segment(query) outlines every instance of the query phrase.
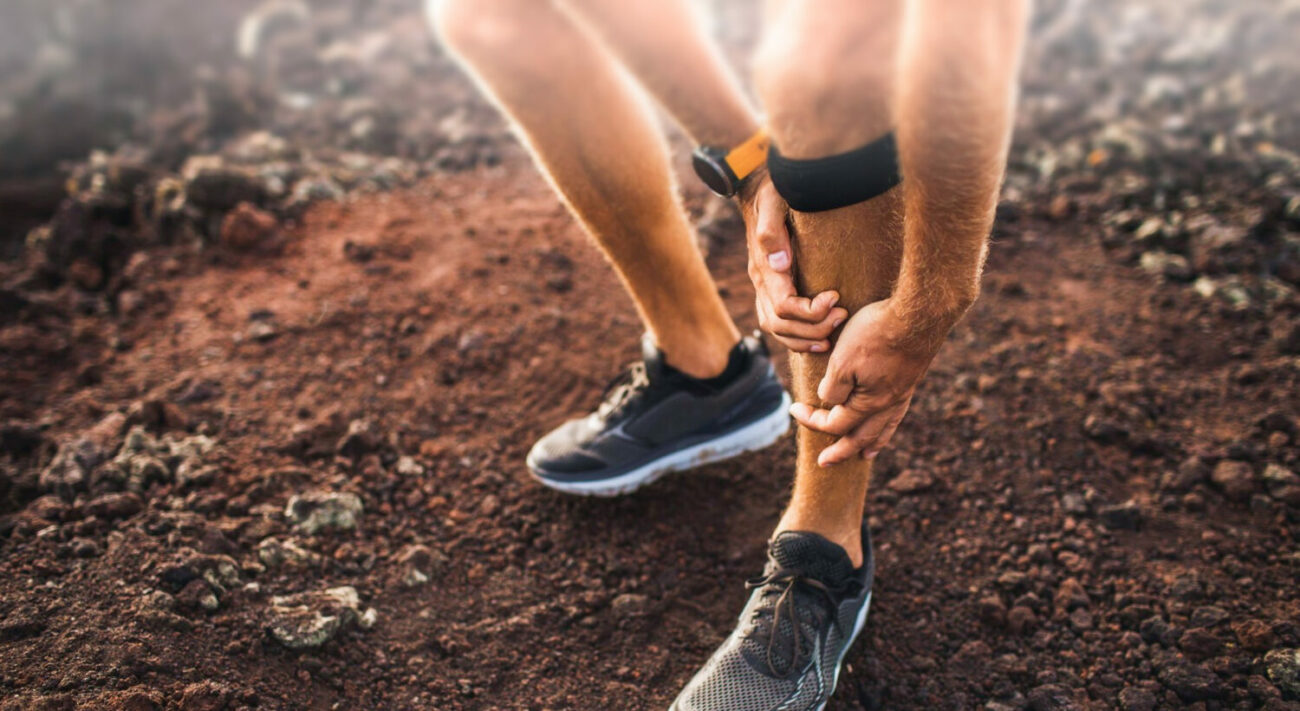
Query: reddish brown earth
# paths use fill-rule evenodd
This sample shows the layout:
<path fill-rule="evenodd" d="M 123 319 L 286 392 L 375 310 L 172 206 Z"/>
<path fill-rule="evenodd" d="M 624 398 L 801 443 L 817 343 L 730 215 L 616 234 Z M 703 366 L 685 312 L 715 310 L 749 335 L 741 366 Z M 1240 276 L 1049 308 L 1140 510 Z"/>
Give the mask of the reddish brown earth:
<path fill-rule="evenodd" d="M 516 159 L 506 167 L 429 180 L 414 190 L 312 210 L 281 257 L 234 258 L 207 264 L 187 255 L 150 254 L 150 300 L 136 319 L 32 317 L 5 329 L 4 416 L 39 424 L 46 439 L 77 432 L 139 400 L 181 401 L 175 423 L 217 439 L 219 475 L 204 487 L 154 486 L 143 499 L 143 510 L 117 521 L 91 514 L 87 496 L 35 523 L 23 516 L 3 541 L 0 689 L 21 708 L 111 708 L 145 696 L 183 708 L 661 708 L 728 631 L 781 506 L 793 464 L 789 438 L 768 452 L 674 477 L 624 500 L 582 500 L 548 492 L 529 480 L 520 461 L 531 441 L 553 424 L 594 404 L 604 381 L 633 356 L 638 324 L 614 277 L 537 177 Z M 1149 689 L 1162 705 L 1178 698 L 1157 681 L 1162 670 L 1194 661 L 1222 686 L 1206 708 L 1255 708 L 1268 695 L 1259 653 L 1299 644 L 1295 508 L 1269 498 L 1258 483 L 1235 501 L 1205 480 L 1220 459 L 1297 466 L 1296 369 L 1249 322 L 1107 264 L 1098 248 L 1076 236 L 1079 224 L 1025 222 L 999 229 L 984 297 L 942 353 L 876 479 L 870 510 L 880 556 L 878 586 L 868 631 L 849 657 L 835 708 L 964 708 L 1056 688 L 1088 707 L 1112 708 L 1121 689 Z M 263 629 L 270 595 L 351 584 L 379 617 L 372 629 L 346 631 L 317 652 L 286 652 Z M 295 536 L 281 514 L 290 494 L 317 488 L 357 493 L 366 507 L 357 531 L 295 537 L 324 561 L 295 570 L 258 572 L 254 547 L 265 536 Z M 144 615 L 147 592 L 166 587 L 159 573 L 185 549 L 231 556 L 258 590 L 231 588 L 213 613 L 179 607 L 173 618 Z M 740 235 L 731 231 L 713 252 L 712 267 L 742 325 L 754 324 Z M 405 588 L 398 556 L 413 543 L 444 557 L 427 586 Z M 333 445 L 353 419 L 368 419 L 377 435 L 355 459 L 334 454 Z M 397 455 L 413 455 L 427 473 L 407 477 L 393 471 Z M 268 342 L 247 338 L 252 314 L 276 327 Z M 1098 513 L 1129 499 L 1136 503 L 1136 531 L 1120 512 Z M 1161 480 L 1200 466 L 1182 486 Z M 220 703 L 200 705 L 204 684 Z"/>
<path fill-rule="evenodd" d="M 622 500 L 572 499 L 531 482 L 521 460 L 539 434 L 596 404 L 605 383 L 636 357 L 640 326 L 614 274 L 445 57 L 427 48 L 418 9 L 399 1 L 322 0 L 313 39 L 291 32 L 280 38 L 296 92 L 327 80 L 311 45 L 380 28 L 402 39 L 370 78 L 349 64 L 351 91 L 373 100 L 354 122 L 346 91 L 295 115 L 291 103 L 229 117 L 205 106 L 162 107 L 136 138 L 154 152 L 136 172 L 81 165 L 73 175 L 111 189 L 68 196 L 43 238 L 1 243 L 0 320 L 0 709 L 662 709 L 732 627 L 787 493 L 793 460 L 790 437 L 768 451 L 669 478 Z M 868 508 L 880 563 L 870 620 L 848 661 L 831 709 L 1300 709 L 1300 169 L 1300 114 L 1289 100 L 1300 87 L 1293 42 L 1300 11 L 1263 2 L 1044 2 L 1035 24 L 1016 139 L 982 299 L 952 334 L 876 473 Z M 293 158 L 297 181 L 329 180 L 345 198 L 312 207 L 258 193 L 259 208 L 203 205 L 191 176 L 184 179 L 185 210 L 153 218 L 155 185 L 192 153 L 230 151 L 216 125 L 240 135 L 267 127 L 315 154 Z M 721 291 L 744 329 L 755 324 L 739 223 L 688 182 L 686 203 L 701 224 Z M 356 610 L 309 601 L 341 626 L 303 650 L 283 628 L 284 596 L 352 586 Z M 295 523 L 305 493 L 360 503 L 352 524 L 311 533 Z M 753 38 L 743 3 L 723 2 L 725 37 L 736 57 Z M 139 452 L 153 438 L 211 448 L 192 455 Z M 61 182 L 35 157 L 41 175 L 1 175 L 12 186 Z M 392 156 L 415 165 L 395 180 L 378 161 Z M 398 132 L 355 130 L 385 125 L 384 110 L 400 119 Z M 283 168 L 251 158 L 258 181 Z M 235 79 L 204 90 L 241 98 Z M 363 168 L 330 145 L 370 155 Z M 21 46 L 7 42 L 3 62 L 19 62 Z M 32 205 L 21 189 L 0 203 Z M 247 10 L 242 0 L 210 22 Z"/>

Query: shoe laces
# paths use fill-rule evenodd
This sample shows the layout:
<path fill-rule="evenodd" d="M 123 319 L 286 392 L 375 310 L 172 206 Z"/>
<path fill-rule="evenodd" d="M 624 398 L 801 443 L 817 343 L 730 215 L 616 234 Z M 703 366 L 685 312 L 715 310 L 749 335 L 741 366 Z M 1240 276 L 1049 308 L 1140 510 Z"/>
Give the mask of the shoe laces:
<path fill-rule="evenodd" d="M 606 386 L 601 396 L 602 402 L 597 411 L 602 417 L 608 418 L 618 414 L 626 405 L 634 400 L 636 396 L 645 391 L 651 384 L 645 363 L 641 362 L 634 365 L 610 381 Z"/>
<path fill-rule="evenodd" d="M 812 654 L 813 648 L 804 641 L 803 628 L 805 623 L 811 623 L 815 629 L 824 621 L 824 615 L 829 614 L 836 628 L 840 627 L 838 616 L 825 610 L 836 610 L 839 598 L 852 593 L 860 583 L 854 579 L 838 585 L 829 585 L 796 569 L 779 568 L 762 576 L 746 581 L 746 590 L 765 588 L 761 594 L 765 597 L 776 595 L 776 602 L 770 606 L 760 606 L 755 612 L 756 616 L 763 617 L 770 613 L 771 620 L 757 629 L 756 635 L 760 644 L 765 643 L 765 658 L 766 670 L 758 670 L 775 678 L 786 678 L 804 667 L 805 656 Z M 791 626 L 793 648 L 788 666 L 783 670 L 778 664 L 775 656 L 783 618 L 788 618 Z M 812 620 L 802 614 L 797 603 L 798 591 L 812 592 L 827 603 L 826 609 L 816 604 L 801 606 L 811 610 Z"/>

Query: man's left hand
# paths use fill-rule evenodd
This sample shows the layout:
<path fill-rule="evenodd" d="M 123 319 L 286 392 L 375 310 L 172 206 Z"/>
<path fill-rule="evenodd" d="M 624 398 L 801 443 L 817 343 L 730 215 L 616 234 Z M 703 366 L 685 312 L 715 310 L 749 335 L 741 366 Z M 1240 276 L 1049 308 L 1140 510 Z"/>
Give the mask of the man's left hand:
<path fill-rule="evenodd" d="M 869 459 L 877 455 L 889 442 L 908 409 L 916 388 L 932 361 L 941 338 L 920 339 L 888 298 L 863 307 L 849 318 L 830 355 L 826 373 L 817 390 L 821 407 L 798 402 L 790 409 L 794 419 L 808 428 L 841 437 L 819 454 L 818 465 L 825 467 L 844 462 L 856 455 Z"/>

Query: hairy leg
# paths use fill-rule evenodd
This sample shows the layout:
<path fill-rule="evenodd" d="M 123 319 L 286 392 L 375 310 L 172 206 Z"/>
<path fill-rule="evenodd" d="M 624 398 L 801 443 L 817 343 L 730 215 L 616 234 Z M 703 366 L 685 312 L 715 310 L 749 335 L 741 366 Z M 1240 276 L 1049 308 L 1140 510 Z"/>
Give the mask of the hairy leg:
<path fill-rule="evenodd" d="M 710 377 L 724 370 L 730 350 L 741 337 L 725 308 L 694 240 L 693 229 L 677 197 L 666 142 L 644 97 L 628 80 L 614 57 L 588 32 L 549 0 L 429 0 L 430 16 L 444 43 L 516 125 L 540 167 L 610 259 L 633 297 L 641 317 L 672 365 L 695 377 Z"/>
<path fill-rule="evenodd" d="M 766 34 L 755 61 L 757 88 L 769 115 L 771 133 L 782 154 L 795 159 L 824 157 L 860 147 L 892 129 L 890 100 L 895 82 L 895 58 L 902 17 L 902 0 L 865 4 L 857 0 L 787 0 L 770 3 Z M 805 296 L 832 289 L 840 293 L 840 304 L 851 312 L 889 296 L 897 279 L 903 251 L 903 207 L 901 187 L 869 201 L 826 212 L 791 214 L 796 281 Z M 843 546 L 857 565 L 863 560 L 859 534 L 872 462 L 858 458 L 826 469 L 817 465 L 817 454 L 836 439 L 800 426 L 795 480 L 791 502 L 776 530 L 814 531 Z M 803 403 L 813 401 L 828 360 L 827 354 L 790 353 L 795 398 Z"/>

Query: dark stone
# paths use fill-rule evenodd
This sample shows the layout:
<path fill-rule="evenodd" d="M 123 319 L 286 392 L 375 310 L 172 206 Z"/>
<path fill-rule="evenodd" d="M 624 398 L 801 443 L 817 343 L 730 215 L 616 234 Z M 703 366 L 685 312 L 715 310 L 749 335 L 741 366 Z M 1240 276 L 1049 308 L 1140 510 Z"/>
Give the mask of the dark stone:
<path fill-rule="evenodd" d="M 1123 503 L 1105 506 L 1100 509 L 1098 515 L 1103 525 L 1109 528 L 1119 530 L 1136 530 L 1140 525 L 1142 518 L 1142 512 L 1137 503 L 1131 500 Z"/>
<path fill-rule="evenodd" d="M 1193 702 L 1220 698 L 1223 693 L 1223 686 L 1218 676 L 1205 668 L 1192 664 L 1176 662 L 1161 669 L 1157 675 L 1160 682 L 1173 691 L 1185 702 Z"/>

